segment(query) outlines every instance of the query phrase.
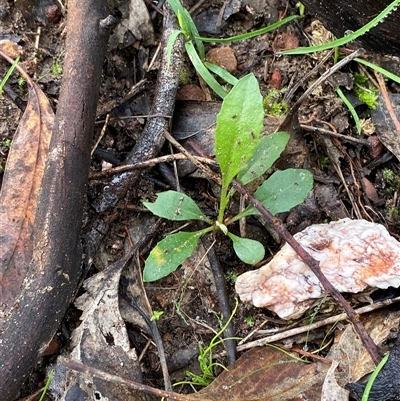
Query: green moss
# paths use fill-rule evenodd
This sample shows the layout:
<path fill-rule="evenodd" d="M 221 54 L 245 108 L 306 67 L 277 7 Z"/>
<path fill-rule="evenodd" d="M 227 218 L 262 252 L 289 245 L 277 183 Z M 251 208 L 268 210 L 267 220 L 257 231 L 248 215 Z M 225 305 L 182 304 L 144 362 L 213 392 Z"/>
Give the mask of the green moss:
<path fill-rule="evenodd" d="M 378 89 L 373 86 L 365 75 L 360 73 L 354 73 L 354 92 L 359 99 L 367 105 L 369 109 L 376 109 L 378 102 Z"/>
<path fill-rule="evenodd" d="M 275 89 L 270 89 L 267 94 L 263 100 L 263 106 L 266 114 L 272 115 L 272 116 L 281 118 L 285 117 L 289 110 L 289 107 L 286 101 L 282 99 L 283 95 L 286 91 L 286 88 L 284 88 L 279 90 Z"/>

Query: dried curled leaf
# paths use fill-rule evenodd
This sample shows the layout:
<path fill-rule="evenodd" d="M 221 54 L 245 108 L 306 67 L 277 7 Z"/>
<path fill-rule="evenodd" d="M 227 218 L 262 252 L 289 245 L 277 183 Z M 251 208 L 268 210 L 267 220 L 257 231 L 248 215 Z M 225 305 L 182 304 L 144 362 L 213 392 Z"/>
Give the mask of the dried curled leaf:
<path fill-rule="evenodd" d="M 35 83 L 30 84 L 28 104 L 13 139 L 5 170 L 0 196 L 0 219 L 1 223 L 0 242 L 0 298 L 2 303 L 12 305 L 15 295 L 19 292 L 31 259 L 33 250 L 32 231 L 36 213 L 37 201 L 48 153 L 54 118 L 54 114 L 48 100 L 45 95 Z"/>

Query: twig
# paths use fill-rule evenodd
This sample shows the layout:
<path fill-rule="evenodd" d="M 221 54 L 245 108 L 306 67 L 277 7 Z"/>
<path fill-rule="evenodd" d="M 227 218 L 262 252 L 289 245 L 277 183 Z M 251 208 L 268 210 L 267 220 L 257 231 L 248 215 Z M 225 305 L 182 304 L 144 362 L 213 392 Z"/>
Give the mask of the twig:
<path fill-rule="evenodd" d="M 62 365 L 68 368 L 106 381 L 124 385 L 130 388 L 144 392 L 161 398 L 163 397 L 171 399 L 177 401 L 191 401 L 189 398 L 174 392 L 166 391 L 158 389 L 136 382 L 113 375 L 91 367 L 75 361 L 68 359 L 60 357 L 59 360 Z"/>
<path fill-rule="evenodd" d="M 107 177 L 111 175 L 119 173 L 136 169 L 151 167 L 161 163 L 170 162 L 176 160 L 186 160 L 187 156 L 178 152 L 177 154 L 173 154 L 162 156 L 145 161 L 132 164 L 119 166 L 112 168 L 99 172 L 91 173 L 88 179 L 99 179 Z M 193 156 L 198 162 L 212 165 L 216 165 L 214 160 L 197 156 Z"/>
<path fill-rule="evenodd" d="M 341 314 L 327 318 L 323 320 L 307 325 L 287 330 L 283 332 L 267 336 L 238 346 L 236 351 L 240 352 L 256 347 L 275 342 L 309 331 L 317 329 L 324 326 L 338 322 L 344 320 L 348 317 L 346 313 L 341 313 Z M 355 310 L 358 315 L 364 314 L 387 306 L 396 302 L 400 302 L 400 297 L 396 297 L 396 298 L 378 303 L 362 307 Z M 215 355 L 215 357 L 221 357 L 225 355 L 223 351 L 222 353 Z"/>

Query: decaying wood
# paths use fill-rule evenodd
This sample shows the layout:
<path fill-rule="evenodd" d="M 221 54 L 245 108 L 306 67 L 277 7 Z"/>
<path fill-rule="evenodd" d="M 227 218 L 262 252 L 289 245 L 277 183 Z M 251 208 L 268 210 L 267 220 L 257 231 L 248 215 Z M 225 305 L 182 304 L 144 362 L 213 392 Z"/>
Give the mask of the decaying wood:
<path fill-rule="evenodd" d="M 15 302 L 2 303 L 2 315 L 0 339 L 0 389 L 2 400 L 11 401 L 16 398 L 23 382 L 27 377 L 54 334 L 76 289 L 79 280 L 82 254 L 80 247 L 80 235 L 85 194 L 90 161 L 90 152 L 103 60 L 109 35 L 109 26 L 114 20 L 107 17 L 106 0 L 92 0 L 86 1 L 70 0 L 67 28 L 68 31 L 63 83 L 45 171 L 39 196 L 33 235 L 34 241 L 33 256 L 26 274 L 15 292 Z"/>

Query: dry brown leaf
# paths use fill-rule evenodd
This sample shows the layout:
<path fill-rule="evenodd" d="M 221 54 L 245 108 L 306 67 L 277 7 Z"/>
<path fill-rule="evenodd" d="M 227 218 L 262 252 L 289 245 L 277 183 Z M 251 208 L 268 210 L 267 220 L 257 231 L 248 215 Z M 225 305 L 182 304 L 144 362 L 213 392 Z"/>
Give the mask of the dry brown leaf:
<path fill-rule="evenodd" d="M 75 304 L 83 313 L 81 317 L 82 322 L 72 335 L 72 344 L 74 348 L 70 355 L 73 359 L 95 368 L 103 370 L 137 382 L 141 382 L 141 371 L 135 349 L 131 349 L 124 321 L 119 313 L 118 298 L 119 283 L 122 270 L 130 260 L 131 255 L 123 258 L 105 270 L 86 280 L 84 286 L 86 290 L 85 294 L 76 299 Z M 132 390 L 98 378 L 91 378 L 81 373 L 70 371 L 66 374 L 62 368 L 57 364 L 56 379 L 51 387 L 53 391 L 60 401 L 75 401 L 77 392 L 82 394 L 86 393 L 85 398 L 97 400 L 145 400 L 144 393 L 136 392 Z"/>
<path fill-rule="evenodd" d="M 379 102 L 377 108 L 371 111 L 372 120 L 376 130 L 376 133 L 379 139 L 385 146 L 391 152 L 400 160 L 400 150 L 399 133 L 393 120 L 385 102 L 384 98 L 381 93 L 379 96 Z M 388 96 L 392 105 L 394 113 L 398 116 L 400 115 L 400 94 L 393 94 L 389 93 Z"/>
<path fill-rule="evenodd" d="M 229 371 L 223 372 L 211 385 L 197 393 L 186 396 L 191 400 L 195 401 L 199 400 L 204 401 L 212 400 L 225 401 L 284 401 L 319 400 L 323 381 L 329 366 L 317 363 L 307 364 L 295 360 L 281 351 L 268 347 L 257 347 L 244 354 L 236 363 L 229 367 Z"/>
<path fill-rule="evenodd" d="M 32 256 L 33 246 L 32 231 L 35 218 L 38 196 L 42 180 L 47 157 L 54 119 L 54 114 L 46 96 L 36 84 L 30 84 L 28 104 L 13 139 L 5 170 L 0 196 L 0 220 L 1 224 L 0 243 L 0 299 L 3 304 L 12 305 L 24 279 Z"/>

